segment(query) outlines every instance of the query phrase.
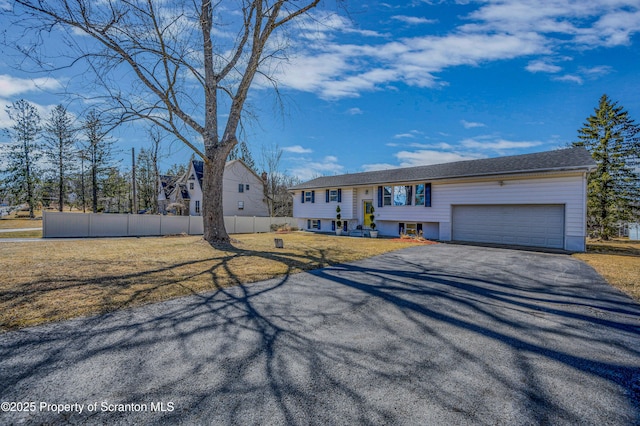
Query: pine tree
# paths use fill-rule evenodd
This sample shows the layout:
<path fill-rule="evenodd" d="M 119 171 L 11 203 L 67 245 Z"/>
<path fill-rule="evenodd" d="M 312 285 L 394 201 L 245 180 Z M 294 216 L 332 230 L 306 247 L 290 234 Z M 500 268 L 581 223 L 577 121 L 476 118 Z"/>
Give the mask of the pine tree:
<path fill-rule="evenodd" d="M 591 232 L 604 240 L 614 236 L 619 222 L 632 220 L 640 195 L 640 176 L 633 166 L 640 157 L 640 127 L 635 124 L 623 107 L 611 101 L 606 94 L 600 98 L 599 105 L 578 132 L 579 141 L 574 143 L 574 146 L 583 146 L 590 151 L 598 167 L 588 178 L 588 225 Z"/>
<path fill-rule="evenodd" d="M 14 124 L 6 132 L 13 143 L 8 147 L 6 158 L 7 167 L 4 171 L 5 177 L 5 184 L 16 202 L 29 204 L 29 217 L 35 218 L 35 208 L 40 200 L 39 187 L 39 181 L 40 172 L 37 162 L 41 155 L 41 145 L 39 140 L 41 130 L 39 113 L 35 107 L 27 101 L 23 99 L 15 102 L 5 110 Z"/>
<path fill-rule="evenodd" d="M 45 123 L 45 142 L 44 146 L 45 150 L 45 154 L 51 166 L 52 173 L 57 185 L 58 209 L 62 213 L 67 194 L 71 175 L 75 168 L 75 164 L 77 156 L 75 145 L 75 135 L 76 131 L 73 127 L 73 118 L 62 105 L 58 105 L 53 109 L 49 118 Z"/>
<path fill-rule="evenodd" d="M 84 124 L 84 129 L 86 140 L 83 153 L 89 172 L 90 178 L 92 209 L 94 213 L 98 211 L 98 199 L 103 181 L 105 180 L 110 172 L 110 168 L 112 161 L 112 147 L 113 141 L 108 139 L 108 133 L 103 127 L 103 121 L 97 111 L 91 110 L 87 115 Z"/>

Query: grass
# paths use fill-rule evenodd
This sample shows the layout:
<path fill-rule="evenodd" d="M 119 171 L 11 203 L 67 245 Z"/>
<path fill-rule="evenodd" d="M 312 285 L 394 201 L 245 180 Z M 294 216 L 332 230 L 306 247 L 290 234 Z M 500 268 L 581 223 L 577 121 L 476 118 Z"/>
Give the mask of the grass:
<path fill-rule="evenodd" d="M 37 230 L 35 231 L 26 231 L 4 232 L 0 232 L 0 239 L 9 238 L 42 238 L 42 232 L 41 230 Z"/>
<path fill-rule="evenodd" d="M 235 236 L 234 250 L 215 250 L 199 237 L 138 238 L 61 241 L 42 241 L 23 243 L 0 244 L 0 332 L 80 316 L 102 313 L 185 295 L 209 291 L 222 287 L 252 282 L 364 258 L 415 245 L 410 241 L 393 241 L 384 239 L 348 238 L 295 232 L 290 234 L 251 234 Z M 274 249 L 274 237 L 283 238 L 284 249 Z"/>
<path fill-rule="evenodd" d="M 42 220 L 38 219 L 31 219 L 7 217 L 0 218 L 0 229 L 7 229 L 30 228 L 37 228 L 42 227 Z"/>
<path fill-rule="evenodd" d="M 623 239 L 617 239 L 610 241 L 588 241 L 587 246 L 587 253 L 574 254 L 574 256 L 586 262 L 591 266 L 613 286 L 621 290 L 636 300 L 640 302 L 640 241 L 631 241 Z"/>

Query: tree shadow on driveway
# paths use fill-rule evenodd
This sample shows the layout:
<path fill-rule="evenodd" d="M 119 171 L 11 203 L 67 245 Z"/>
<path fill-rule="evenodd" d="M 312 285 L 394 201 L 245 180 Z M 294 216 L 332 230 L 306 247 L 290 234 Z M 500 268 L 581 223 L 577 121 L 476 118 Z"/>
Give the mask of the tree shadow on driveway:
<path fill-rule="evenodd" d="M 130 403 L 173 402 L 173 412 L 0 413 L 0 421 L 60 422 L 133 424 L 184 423 L 235 424 L 544 424 L 636 424 L 640 419 L 640 306 L 608 286 L 589 267 L 570 257 L 481 248 L 439 245 L 409 249 L 346 265 L 339 265 L 257 284 L 219 287 L 216 291 L 106 315 L 22 330 L 0 336 L 0 399 L 47 401 L 53 403 Z"/>

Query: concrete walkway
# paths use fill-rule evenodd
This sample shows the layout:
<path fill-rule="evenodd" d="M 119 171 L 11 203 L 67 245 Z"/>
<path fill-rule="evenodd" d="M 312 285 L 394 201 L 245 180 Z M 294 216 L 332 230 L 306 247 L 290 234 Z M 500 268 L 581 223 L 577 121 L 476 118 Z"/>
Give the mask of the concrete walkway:
<path fill-rule="evenodd" d="M 370 424 L 435 425 L 532 424 L 631 425 L 640 423 L 640 306 L 605 283 L 591 268 L 570 256 L 441 244 L 411 248 L 362 261 L 250 285 L 240 286 L 105 315 L 53 324 L 0 335 L 0 401 L 36 402 L 22 412 L 0 412 L 0 424 L 28 423 L 115 424 Z"/>

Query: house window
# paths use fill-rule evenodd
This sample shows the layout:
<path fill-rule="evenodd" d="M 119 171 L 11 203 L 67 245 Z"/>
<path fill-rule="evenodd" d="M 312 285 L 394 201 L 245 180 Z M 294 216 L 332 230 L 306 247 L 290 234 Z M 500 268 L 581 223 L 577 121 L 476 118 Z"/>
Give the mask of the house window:
<path fill-rule="evenodd" d="M 391 199 L 392 201 L 392 195 L 393 187 L 389 186 L 384 186 L 383 189 L 383 205 L 386 206 L 391 206 L 392 204 Z"/>
<path fill-rule="evenodd" d="M 238 188 L 238 192 L 241 193 L 245 192 L 244 191 L 244 184 L 239 184 Z"/>
<path fill-rule="evenodd" d="M 321 221 L 319 220 L 308 220 L 307 223 L 307 228 L 310 229 L 317 229 L 319 230 L 321 225 Z"/>
<path fill-rule="evenodd" d="M 312 191 L 306 191 L 305 194 L 305 202 L 313 202 L 312 197 L 313 199 L 313 196 Z"/>
<path fill-rule="evenodd" d="M 238 201 L 238 210 L 243 210 L 244 208 L 244 201 Z"/>
<path fill-rule="evenodd" d="M 398 206 L 403 206 L 411 204 L 411 198 L 412 186 L 393 186 L 393 205 Z"/>
<path fill-rule="evenodd" d="M 189 187 L 190 185 L 190 190 L 194 190 L 194 182 L 190 182 Z"/>
<path fill-rule="evenodd" d="M 245 185 L 245 190 L 248 191 L 250 190 L 250 185 L 248 184 Z"/>
<path fill-rule="evenodd" d="M 338 191 L 336 190 L 330 190 L 329 195 L 329 201 L 332 202 L 337 202 L 338 200 Z"/>
<path fill-rule="evenodd" d="M 414 205 L 419 206 L 423 206 L 425 201 L 425 184 L 419 184 L 415 186 L 415 200 Z"/>
<path fill-rule="evenodd" d="M 201 201 L 197 200 L 195 202 L 195 213 L 200 213 L 200 202 Z"/>

